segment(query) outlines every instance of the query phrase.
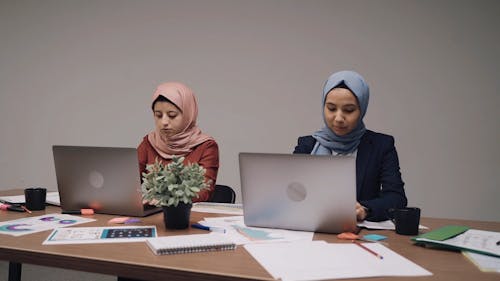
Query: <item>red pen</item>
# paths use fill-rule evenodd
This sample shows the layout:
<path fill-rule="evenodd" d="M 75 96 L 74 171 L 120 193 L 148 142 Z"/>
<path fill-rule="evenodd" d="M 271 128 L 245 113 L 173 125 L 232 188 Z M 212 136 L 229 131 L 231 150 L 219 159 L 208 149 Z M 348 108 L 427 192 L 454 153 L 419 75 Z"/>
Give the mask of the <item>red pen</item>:
<path fill-rule="evenodd" d="M 20 207 L 26 211 L 27 212 L 31 214 L 33 212 L 31 211 L 24 206 L 22 204 Z"/>
<path fill-rule="evenodd" d="M 382 259 L 383 259 L 383 256 L 382 256 L 374 251 L 370 249 L 362 244 L 354 240 L 352 240 L 352 242 L 359 246 L 370 253 L 376 256 L 377 258 Z"/>

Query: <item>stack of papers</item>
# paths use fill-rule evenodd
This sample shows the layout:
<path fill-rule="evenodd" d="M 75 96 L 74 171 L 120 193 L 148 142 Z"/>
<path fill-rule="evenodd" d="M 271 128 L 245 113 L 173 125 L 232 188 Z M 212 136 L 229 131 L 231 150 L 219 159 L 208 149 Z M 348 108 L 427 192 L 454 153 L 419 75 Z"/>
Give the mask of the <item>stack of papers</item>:
<path fill-rule="evenodd" d="M 487 231 L 472 229 L 468 229 L 468 227 L 462 226 L 446 226 L 412 238 L 416 243 L 430 246 L 446 248 L 458 250 L 463 250 L 500 257 L 500 245 L 498 244 L 500 241 L 500 232 Z"/>
<path fill-rule="evenodd" d="M 457 250 L 461 250 L 464 255 L 482 271 L 487 272 L 500 272 L 500 232 L 478 230 L 474 229 L 470 229 L 466 226 L 452 225 L 448 225 L 415 237 L 411 239 L 418 244 L 434 247 Z"/>
<path fill-rule="evenodd" d="M 17 195 L 13 196 L 2 196 L 0 197 L 0 201 L 1 201 L 14 204 L 24 204 L 25 202 L 25 196 L 23 195 Z M 58 206 L 60 206 L 60 201 L 59 194 L 56 190 L 55 192 L 47 192 L 46 195 L 46 203 Z"/>

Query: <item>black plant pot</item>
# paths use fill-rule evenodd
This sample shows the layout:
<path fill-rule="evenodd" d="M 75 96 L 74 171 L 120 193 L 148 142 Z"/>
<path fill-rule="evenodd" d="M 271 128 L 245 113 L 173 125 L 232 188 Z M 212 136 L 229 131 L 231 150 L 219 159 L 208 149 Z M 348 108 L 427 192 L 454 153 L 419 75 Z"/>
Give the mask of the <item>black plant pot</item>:
<path fill-rule="evenodd" d="M 167 229 L 184 229 L 188 228 L 189 224 L 191 208 L 192 208 L 192 204 L 187 204 L 180 202 L 177 207 L 173 206 L 163 206 L 164 222 Z"/>

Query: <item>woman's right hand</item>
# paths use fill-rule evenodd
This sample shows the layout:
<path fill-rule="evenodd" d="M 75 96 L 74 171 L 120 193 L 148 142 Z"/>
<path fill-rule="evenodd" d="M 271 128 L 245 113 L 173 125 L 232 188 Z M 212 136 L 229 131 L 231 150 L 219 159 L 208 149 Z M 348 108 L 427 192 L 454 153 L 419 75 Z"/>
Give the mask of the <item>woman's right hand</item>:
<path fill-rule="evenodd" d="M 142 201 L 143 205 L 147 205 L 146 204 L 155 206 L 157 205 L 159 201 L 155 199 L 154 199 L 150 201 L 146 200 L 144 200 Z"/>
<path fill-rule="evenodd" d="M 362 221 L 367 217 L 367 213 L 365 208 L 358 202 L 356 204 L 356 216 L 358 221 Z"/>

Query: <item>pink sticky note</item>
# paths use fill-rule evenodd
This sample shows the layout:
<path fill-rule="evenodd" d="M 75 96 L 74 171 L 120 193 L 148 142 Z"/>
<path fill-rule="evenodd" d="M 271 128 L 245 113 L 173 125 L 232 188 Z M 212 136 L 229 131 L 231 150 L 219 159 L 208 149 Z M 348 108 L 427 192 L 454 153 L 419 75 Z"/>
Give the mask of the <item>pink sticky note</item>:
<path fill-rule="evenodd" d="M 131 218 L 129 217 L 117 217 L 112 219 L 111 219 L 107 222 L 110 223 L 122 224 L 124 223 Z"/>

